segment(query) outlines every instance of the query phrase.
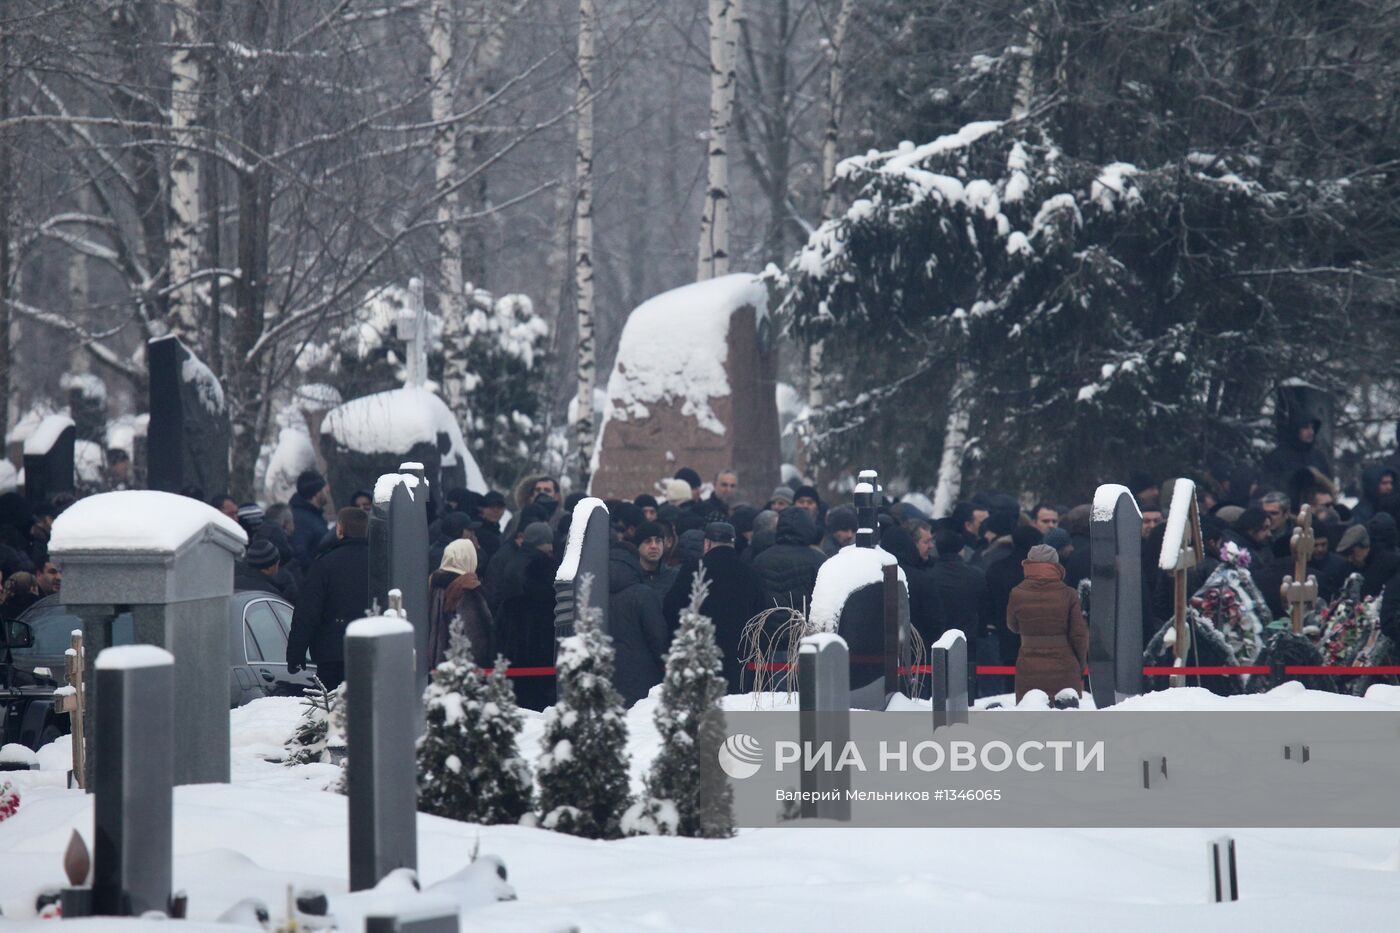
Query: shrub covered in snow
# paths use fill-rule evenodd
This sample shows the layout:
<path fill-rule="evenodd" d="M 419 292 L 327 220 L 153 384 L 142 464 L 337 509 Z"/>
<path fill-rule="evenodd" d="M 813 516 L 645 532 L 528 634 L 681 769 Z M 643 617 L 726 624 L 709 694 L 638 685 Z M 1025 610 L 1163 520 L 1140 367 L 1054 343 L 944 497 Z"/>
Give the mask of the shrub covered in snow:
<path fill-rule="evenodd" d="M 508 663 L 501 657 L 488 677 L 473 662 L 470 641 L 461 630 L 460 620 L 454 620 L 448 656 L 436 668 L 425 692 L 426 730 L 417 743 L 419 810 L 457 820 L 481 823 L 514 823 L 531 810 L 531 782 L 528 768 L 516 746 L 522 722 L 511 685 L 504 674 Z"/>
<path fill-rule="evenodd" d="M 630 834 L 655 834 L 713 838 L 733 835 L 732 789 L 714 765 L 720 744 L 724 741 L 724 717 L 719 705 L 727 690 L 712 620 L 699 612 L 710 587 L 702 571 L 694 576 L 690 606 L 682 611 L 679 626 L 667 655 L 666 670 L 655 720 L 661 745 L 646 782 L 646 795 L 629 810 L 622 829 Z"/>
<path fill-rule="evenodd" d="M 332 762 L 331 747 L 344 747 L 343 716 L 343 686 L 334 690 L 327 690 L 319 678 L 315 678 L 316 688 L 306 690 L 302 717 L 293 734 L 285 744 L 287 754 L 283 762 L 288 766 L 316 763 L 328 763 Z"/>
<path fill-rule="evenodd" d="M 610 638 L 602 631 L 601 611 L 590 603 L 592 577 L 586 574 L 580 581 L 575 635 L 561 641 L 557 663 L 560 701 L 546 712 L 545 728 L 537 770 L 539 824 L 545 828 L 592 838 L 616 838 L 621 834 L 620 819 L 629 804 L 627 737 L 623 701 L 613 685 L 614 653 Z"/>

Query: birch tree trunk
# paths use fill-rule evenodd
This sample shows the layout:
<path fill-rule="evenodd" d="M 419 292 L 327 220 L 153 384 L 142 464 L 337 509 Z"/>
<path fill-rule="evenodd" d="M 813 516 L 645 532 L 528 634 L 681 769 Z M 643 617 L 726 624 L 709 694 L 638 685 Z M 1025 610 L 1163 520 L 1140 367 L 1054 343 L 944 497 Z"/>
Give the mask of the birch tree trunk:
<path fill-rule="evenodd" d="M 0 134 L 0 439 L 8 433 L 12 355 L 11 332 L 11 319 L 12 259 L 11 252 L 12 230 L 12 136 Z M 0 121 L 6 121 L 11 115 L 11 81 L 18 72 L 0 65 Z M 8 62 L 10 47 L 9 26 L 0 20 L 0 62 Z"/>
<path fill-rule="evenodd" d="M 591 457 L 594 444 L 593 399 L 595 379 L 595 351 L 593 325 L 594 288 L 592 209 L 593 159 L 593 94 L 594 38 L 595 16 L 593 0 L 579 0 L 577 115 L 576 196 L 575 219 L 575 283 L 578 333 L 578 393 L 576 399 L 575 428 L 580 489 L 586 489 L 591 468 Z"/>
<path fill-rule="evenodd" d="M 481 124 L 486 123 L 484 109 L 487 101 L 496 90 L 500 64 L 505 48 L 504 24 L 521 13 L 521 3 L 500 4 L 500 0 L 470 0 L 463 13 L 466 49 L 459 49 L 458 56 L 468 58 L 461 92 L 457 95 L 462 112 L 478 114 L 457 133 L 460 165 L 476 165 L 487 151 L 491 133 Z M 463 277 L 468 285 L 487 287 L 486 255 L 488 250 L 485 224 L 478 221 L 466 225 L 463 230 Z M 481 216 L 489 206 L 489 173 L 481 172 L 463 188 L 465 209 L 470 216 Z"/>
<path fill-rule="evenodd" d="M 169 218 L 166 231 L 170 290 L 167 311 L 170 327 L 189 347 L 198 349 L 201 320 L 195 288 L 190 280 L 197 267 L 198 229 L 200 214 L 200 159 L 194 150 L 201 93 L 200 61 L 196 49 L 199 37 L 197 0 L 173 0 L 170 60 L 171 95 L 170 118 L 172 146 L 169 165 Z"/>
<path fill-rule="evenodd" d="M 453 57 L 453 17 L 452 0 L 432 0 L 427 10 L 431 119 L 434 124 L 432 148 L 436 189 L 441 195 L 436 211 L 439 249 L 439 283 L 438 308 L 443 320 L 443 348 L 444 356 L 443 393 L 449 408 L 460 416 L 466 409 L 468 335 L 465 320 L 465 290 L 463 278 L 462 238 L 457 215 L 459 199 L 453 185 L 458 175 L 456 123 L 451 119 L 454 108 L 454 83 L 451 70 Z"/>
<path fill-rule="evenodd" d="M 736 54 L 740 0 L 709 0 L 710 100 L 710 121 L 707 156 L 707 185 L 702 215 L 697 276 L 699 281 L 727 274 L 729 269 L 729 197 L 728 143 L 736 86 Z"/>
<path fill-rule="evenodd" d="M 839 149 L 839 137 L 844 107 L 844 65 L 842 51 L 853 6 L 853 0 L 842 0 L 828 43 L 827 121 L 823 137 L 822 164 L 824 191 L 822 206 L 822 221 L 833 219 L 839 207 L 835 174 Z M 808 405 L 814 411 L 824 404 L 825 387 L 822 370 L 824 349 L 822 341 L 817 339 L 810 347 L 808 363 L 809 377 Z"/>

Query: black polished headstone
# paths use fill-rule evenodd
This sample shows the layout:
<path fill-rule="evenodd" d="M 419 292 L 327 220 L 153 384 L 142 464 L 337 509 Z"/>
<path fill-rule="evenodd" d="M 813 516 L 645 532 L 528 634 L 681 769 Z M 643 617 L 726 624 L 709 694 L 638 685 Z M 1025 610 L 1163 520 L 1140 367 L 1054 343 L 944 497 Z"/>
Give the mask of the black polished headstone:
<path fill-rule="evenodd" d="M 1090 638 L 1088 660 L 1091 692 L 1099 709 L 1141 693 L 1143 685 L 1141 515 L 1132 494 L 1123 486 L 1104 485 L 1096 493 L 1091 520 L 1091 552 L 1092 606 L 1089 615 Z"/>
<path fill-rule="evenodd" d="M 586 574 L 592 576 L 590 603 L 602 611 L 604 631 L 609 629 L 609 580 L 608 555 L 610 544 L 610 519 L 606 506 L 597 498 L 586 498 L 575 505 L 566 551 L 555 581 L 555 637 L 560 639 L 572 636 L 577 615 L 577 586 Z"/>
<path fill-rule="evenodd" d="M 23 462 L 25 477 L 25 497 L 32 503 L 46 502 L 58 493 L 72 493 L 75 488 L 75 452 L 76 430 L 72 420 L 64 415 L 49 415 L 40 422 L 24 445 Z"/>
<path fill-rule="evenodd" d="M 949 630 L 931 647 L 932 689 L 932 705 L 935 729 L 944 726 L 968 721 L 969 698 L 968 655 L 966 638 L 960 630 Z"/>
<path fill-rule="evenodd" d="M 401 592 L 403 609 L 415 632 L 416 674 L 420 690 L 426 686 L 429 674 L 430 653 L 428 649 L 429 579 L 430 572 L 427 511 L 428 489 L 423 482 L 421 465 L 403 464 L 399 473 L 388 475 L 398 480 L 382 478 L 378 482 L 370 522 L 370 600 L 383 608 L 389 606 L 388 591 L 395 589 Z M 380 493 L 387 488 L 390 494 L 385 501 Z"/>
<path fill-rule="evenodd" d="M 174 335 L 151 340 L 148 345 L 150 413 L 146 446 L 146 479 L 148 488 L 177 493 L 189 487 L 198 488 L 206 497 L 229 491 L 230 424 L 223 391 L 213 372 Z"/>
<path fill-rule="evenodd" d="M 133 645 L 103 650 L 94 663 L 96 696 L 93 773 L 94 833 L 92 910 L 97 915 L 138 916 L 148 911 L 169 911 L 172 884 L 172 860 L 175 679 L 173 655 L 153 646 Z"/>
<path fill-rule="evenodd" d="M 803 638 L 800 644 L 798 660 L 800 735 L 802 746 L 816 748 L 829 742 L 834 750 L 842 749 L 850 739 L 850 690 L 848 647 L 839 636 L 824 634 Z M 843 769 L 803 768 L 801 773 L 802 817 L 846 821 L 850 819 L 850 803 L 845 792 L 850 788 L 850 773 Z M 833 795 L 835 799 L 823 799 L 823 795 Z"/>
<path fill-rule="evenodd" d="M 349 879 L 352 892 L 372 888 L 395 868 L 417 868 L 416 818 L 417 772 L 415 745 L 422 713 L 414 673 L 414 629 L 403 620 L 379 617 L 352 622 L 345 634 L 347 762 L 346 780 L 349 814 Z"/>
<path fill-rule="evenodd" d="M 870 583 L 851 592 L 844 603 L 837 625 L 837 633 L 845 642 L 849 650 L 851 692 L 850 705 L 861 709 L 884 710 L 888 692 L 886 680 L 887 652 L 894 650 L 900 670 L 907 671 L 912 659 L 907 585 L 898 580 L 899 642 L 897 646 L 887 646 L 885 588 L 883 582 Z"/>

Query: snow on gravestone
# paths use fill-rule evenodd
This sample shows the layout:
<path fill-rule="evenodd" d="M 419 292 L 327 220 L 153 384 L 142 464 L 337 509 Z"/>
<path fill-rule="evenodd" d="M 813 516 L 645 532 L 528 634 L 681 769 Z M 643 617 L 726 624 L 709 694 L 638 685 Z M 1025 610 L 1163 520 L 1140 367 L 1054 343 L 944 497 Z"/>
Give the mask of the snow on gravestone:
<path fill-rule="evenodd" d="M 775 391 L 776 354 L 768 344 L 767 288 L 755 275 L 733 274 L 678 288 L 648 300 L 631 312 L 623 331 L 607 389 L 608 401 L 592 465 L 591 493 L 600 497 L 632 498 L 681 465 L 690 466 L 709 480 L 721 469 L 736 468 L 741 488 L 736 499 L 754 501 L 766 496 L 780 478 L 780 451 Z"/>
<path fill-rule="evenodd" d="M 416 670 L 420 693 L 427 685 L 431 662 L 428 627 L 429 603 L 428 576 L 434 568 L 429 568 L 427 504 L 429 489 L 420 474 L 421 464 L 403 463 L 399 472 L 382 475 L 375 484 L 369 531 L 370 565 L 369 598 L 383 608 L 389 605 L 388 592 L 397 588 L 402 595 L 404 612 L 415 631 Z"/>
<path fill-rule="evenodd" d="M 1090 640 L 1088 656 L 1091 689 L 1097 708 L 1104 708 L 1142 692 L 1142 615 L 1141 514 L 1130 491 L 1122 485 L 1106 484 L 1097 488 L 1091 513 L 1091 581 L 1089 620 Z"/>
<path fill-rule="evenodd" d="M 468 448 L 456 418 L 439 397 L 423 387 L 406 387 L 352 399 L 329 411 L 321 422 L 321 451 L 327 463 L 327 477 L 336 503 L 347 504 L 355 491 L 372 488 L 381 475 L 398 472 L 400 462 L 411 461 L 422 463 L 435 504 L 445 490 L 464 487 L 484 494 L 489 487 Z"/>
<path fill-rule="evenodd" d="M 590 604 L 601 610 L 604 632 L 609 628 L 609 572 L 610 522 L 608 510 L 600 499 L 590 497 L 580 501 L 573 510 L 565 553 L 555 577 L 555 638 L 560 639 L 573 636 L 578 609 L 577 600 L 578 586 L 584 576 L 591 575 L 593 581 L 590 594 Z"/>
<path fill-rule="evenodd" d="M 881 548 L 849 545 L 823 563 L 819 569 L 809 612 L 810 625 L 818 632 L 837 633 L 849 647 L 850 663 L 851 706 L 864 709 L 885 709 L 885 688 L 884 567 L 898 563 L 893 555 Z M 902 568 L 897 568 L 900 642 L 896 649 L 900 669 L 909 666 L 911 650 L 907 580 Z"/>
<path fill-rule="evenodd" d="M 225 398 L 220 382 L 210 369 L 174 335 L 150 340 L 148 347 L 150 417 L 146 438 L 146 472 L 148 488 L 176 493 L 192 487 L 200 490 L 205 497 L 229 491 L 230 426 Z"/>
<path fill-rule="evenodd" d="M 76 432 L 73 420 L 65 415 L 54 414 L 44 417 L 23 442 L 23 459 L 26 497 L 31 503 L 46 502 L 56 494 L 74 490 Z"/>
<path fill-rule="evenodd" d="M 112 645 L 118 607 L 131 612 L 133 642 L 161 647 L 175 656 L 175 691 L 180 700 L 175 711 L 176 749 L 175 779 L 178 784 L 228 782 L 230 769 L 228 704 L 230 671 L 228 603 L 233 587 L 233 565 L 248 541 L 241 526 L 212 507 L 190 498 L 160 491 L 133 490 L 106 493 L 79 500 L 55 521 L 48 550 L 65 575 L 59 600 L 83 622 L 85 648 L 91 656 Z M 84 722 L 91 737 L 93 707 L 102 703 L 88 670 L 84 686 L 93 699 Z"/>

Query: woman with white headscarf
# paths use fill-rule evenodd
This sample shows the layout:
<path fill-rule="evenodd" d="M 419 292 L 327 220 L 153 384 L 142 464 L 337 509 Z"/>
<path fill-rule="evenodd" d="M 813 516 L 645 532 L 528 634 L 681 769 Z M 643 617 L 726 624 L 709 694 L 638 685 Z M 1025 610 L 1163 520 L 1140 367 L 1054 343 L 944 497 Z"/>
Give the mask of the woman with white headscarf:
<path fill-rule="evenodd" d="M 494 654 L 492 617 L 481 589 L 481 582 L 476 572 L 478 564 L 476 548 L 469 539 L 455 539 L 446 546 L 439 568 L 430 576 L 429 651 L 432 667 L 442 662 L 450 649 L 454 621 L 459 621 L 461 634 L 470 642 L 472 658 L 478 666 L 487 667 L 493 663 Z"/>

